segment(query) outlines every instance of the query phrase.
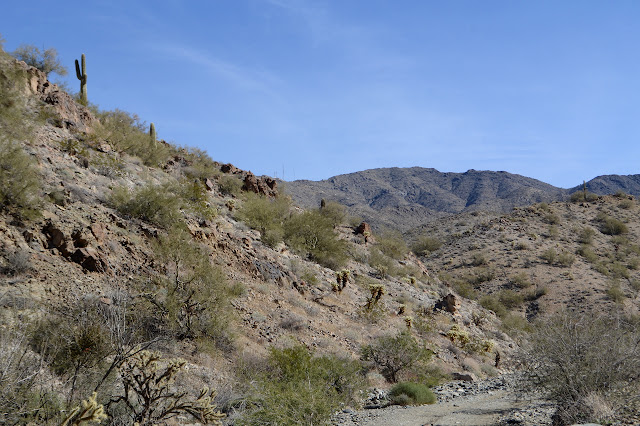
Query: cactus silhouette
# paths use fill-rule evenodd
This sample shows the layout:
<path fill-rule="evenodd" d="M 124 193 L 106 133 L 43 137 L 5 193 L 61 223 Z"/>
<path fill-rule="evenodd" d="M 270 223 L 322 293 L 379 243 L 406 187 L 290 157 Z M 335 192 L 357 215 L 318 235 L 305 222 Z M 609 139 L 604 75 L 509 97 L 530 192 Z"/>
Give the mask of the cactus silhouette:
<path fill-rule="evenodd" d="M 156 144 L 157 139 L 156 136 L 156 132 L 155 128 L 154 123 L 150 123 L 150 128 L 149 132 L 150 138 L 152 142 L 153 146 L 157 145 Z"/>
<path fill-rule="evenodd" d="M 85 55 L 84 52 L 81 56 L 81 67 L 77 59 L 75 61 L 76 75 L 80 82 L 80 101 L 83 105 L 87 105 L 88 102 L 86 84 L 87 80 L 86 67 L 86 62 Z"/>

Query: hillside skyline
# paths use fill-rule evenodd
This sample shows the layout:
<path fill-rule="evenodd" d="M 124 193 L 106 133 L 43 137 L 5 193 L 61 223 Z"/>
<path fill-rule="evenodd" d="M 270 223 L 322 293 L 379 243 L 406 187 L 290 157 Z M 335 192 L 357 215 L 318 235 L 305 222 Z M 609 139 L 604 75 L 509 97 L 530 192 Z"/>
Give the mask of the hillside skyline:
<path fill-rule="evenodd" d="M 428 167 L 454 172 L 470 170 L 504 170 L 566 188 L 599 175 L 639 173 L 634 160 L 640 153 L 638 145 L 640 100 L 628 94 L 637 92 L 640 61 L 632 55 L 640 35 L 636 24 L 640 4 L 628 1 L 607 5 L 594 2 L 542 2 L 522 4 L 500 1 L 439 4 L 407 0 L 402 8 L 383 1 L 368 2 L 366 9 L 357 3 L 297 0 L 248 0 L 230 3 L 122 2 L 88 4 L 72 2 L 57 5 L 53 14 L 48 3 L 41 1 L 7 4 L 0 22 L 7 52 L 23 44 L 56 48 L 71 74 L 62 79 L 73 92 L 79 87 L 73 71 L 73 61 L 86 53 L 89 100 L 104 109 L 120 108 L 138 114 L 143 121 L 155 123 L 160 139 L 204 149 L 217 160 L 288 180 L 319 180 L 359 170 L 386 167 Z M 59 26 L 59 16 L 74 24 Z"/>

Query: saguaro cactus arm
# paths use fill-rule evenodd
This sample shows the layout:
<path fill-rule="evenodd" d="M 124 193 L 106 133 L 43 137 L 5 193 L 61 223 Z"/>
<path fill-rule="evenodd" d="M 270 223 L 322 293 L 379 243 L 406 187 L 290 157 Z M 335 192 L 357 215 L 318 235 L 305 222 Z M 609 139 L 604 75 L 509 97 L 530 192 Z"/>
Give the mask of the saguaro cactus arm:
<path fill-rule="evenodd" d="M 87 80 L 86 67 L 86 60 L 84 52 L 81 56 L 81 66 L 76 58 L 75 63 L 76 75 L 80 82 L 80 99 L 82 104 L 86 105 L 88 101 L 87 98 L 87 93 L 86 84 Z"/>

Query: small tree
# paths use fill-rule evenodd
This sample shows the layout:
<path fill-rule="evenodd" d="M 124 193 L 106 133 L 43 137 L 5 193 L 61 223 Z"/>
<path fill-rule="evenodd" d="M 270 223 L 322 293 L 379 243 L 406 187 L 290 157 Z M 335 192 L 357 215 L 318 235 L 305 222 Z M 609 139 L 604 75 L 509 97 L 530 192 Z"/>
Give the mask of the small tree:
<path fill-rule="evenodd" d="M 67 75 L 68 71 L 61 63 L 58 57 L 58 51 L 54 48 L 49 48 L 42 51 L 34 45 L 21 44 L 12 54 L 16 59 L 23 61 L 29 65 L 37 68 L 46 74 L 47 76 L 51 73 L 55 73 L 61 76 Z"/>
<path fill-rule="evenodd" d="M 380 369 L 382 375 L 391 383 L 396 383 L 398 378 L 398 374 L 402 371 L 410 369 L 419 363 L 429 361 L 432 352 L 425 348 L 413 337 L 409 331 L 404 331 L 394 336 L 380 336 L 374 344 L 363 347 L 361 355 L 362 359 L 369 362 L 374 366 Z"/>

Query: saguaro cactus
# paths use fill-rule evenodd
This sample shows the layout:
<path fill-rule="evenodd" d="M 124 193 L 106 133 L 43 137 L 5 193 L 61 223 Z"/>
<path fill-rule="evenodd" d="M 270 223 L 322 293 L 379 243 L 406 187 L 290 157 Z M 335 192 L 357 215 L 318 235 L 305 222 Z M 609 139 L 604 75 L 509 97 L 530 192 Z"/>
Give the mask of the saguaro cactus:
<path fill-rule="evenodd" d="M 153 146 L 157 145 L 156 144 L 157 139 L 156 136 L 156 132 L 155 128 L 154 123 L 150 123 L 149 135 Z"/>
<path fill-rule="evenodd" d="M 75 61 L 76 75 L 80 82 L 80 100 L 83 105 L 87 105 L 88 102 L 86 84 L 87 80 L 86 67 L 85 55 L 84 52 L 81 56 L 81 67 L 77 59 Z"/>

